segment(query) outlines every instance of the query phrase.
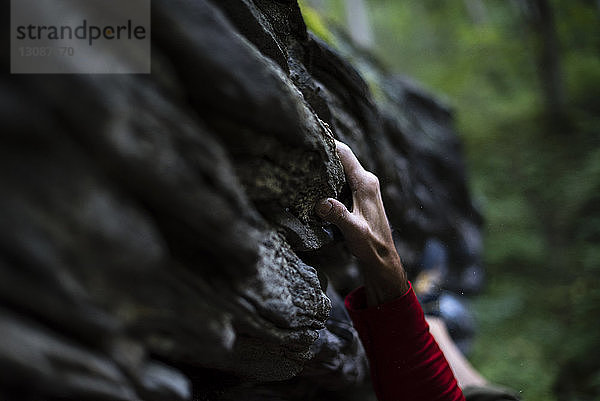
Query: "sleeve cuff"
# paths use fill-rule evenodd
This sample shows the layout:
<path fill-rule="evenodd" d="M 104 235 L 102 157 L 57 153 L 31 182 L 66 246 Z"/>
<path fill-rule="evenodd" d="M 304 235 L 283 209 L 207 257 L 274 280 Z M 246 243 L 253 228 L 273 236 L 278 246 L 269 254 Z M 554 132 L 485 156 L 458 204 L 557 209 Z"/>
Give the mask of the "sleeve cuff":
<path fill-rule="evenodd" d="M 347 295 L 345 299 L 345 305 L 349 312 L 357 312 L 361 310 L 372 310 L 384 308 L 387 305 L 394 303 L 402 302 L 401 300 L 410 295 L 412 291 L 412 285 L 410 281 L 408 281 L 409 287 L 408 291 L 404 294 L 393 300 L 387 302 L 383 304 L 372 307 L 368 307 L 367 303 L 366 294 L 366 290 L 364 286 L 359 287 L 354 290 Z"/>

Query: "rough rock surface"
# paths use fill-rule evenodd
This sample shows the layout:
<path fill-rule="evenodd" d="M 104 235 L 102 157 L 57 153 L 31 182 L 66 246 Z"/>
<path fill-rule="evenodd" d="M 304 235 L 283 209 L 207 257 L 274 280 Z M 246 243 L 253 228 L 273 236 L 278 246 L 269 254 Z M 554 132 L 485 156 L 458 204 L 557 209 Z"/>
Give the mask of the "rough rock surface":
<path fill-rule="evenodd" d="M 350 144 L 366 166 L 380 176 L 392 225 L 407 266 L 416 268 L 425 238 L 439 237 L 449 245 L 456 273 L 480 261 L 479 215 L 472 207 L 466 187 L 460 149 L 448 110 L 412 84 L 397 77 L 379 76 L 383 96 L 377 105 L 361 75 L 339 55 L 308 33 L 295 1 L 249 0 L 152 0 L 152 75 L 2 76 L 0 88 L 0 400 L 216 400 L 369 399 L 370 394 L 364 353 L 334 287 L 343 293 L 357 283 L 356 271 L 335 230 L 324 226 L 311 212 L 316 200 L 330 195 L 345 200 L 343 171 L 334 149 L 334 136 Z"/>

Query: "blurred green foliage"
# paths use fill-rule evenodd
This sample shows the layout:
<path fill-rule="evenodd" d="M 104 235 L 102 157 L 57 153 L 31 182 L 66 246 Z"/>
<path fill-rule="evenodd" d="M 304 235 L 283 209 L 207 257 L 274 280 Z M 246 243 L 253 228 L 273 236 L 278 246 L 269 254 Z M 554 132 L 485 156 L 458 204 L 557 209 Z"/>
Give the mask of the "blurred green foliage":
<path fill-rule="evenodd" d="M 600 399 L 600 184 L 600 2 L 589 0 L 516 0 L 508 1 L 474 0 L 366 0 L 376 40 L 373 50 L 391 70 L 415 78 L 446 99 L 455 109 L 458 130 L 464 142 L 474 196 L 482 207 L 486 220 L 486 245 L 485 258 L 490 278 L 486 291 L 471 302 L 480 322 L 480 332 L 471 360 L 490 380 L 522 390 L 524 401 L 584 401 Z M 308 26 L 322 33 L 324 25 L 345 27 L 345 0 L 304 0 L 303 8 L 320 15 L 319 23 L 310 22 Z M 557 77 L 555 91 L 550 90 L 552 72 Z M 540 7 L 547 7 L 551 14 L 539 13 Z M 561 107 L 558 111 L 550 107 L 552 100 Z M 330 30 L 324 40 L 333 43 Z M 554 57 L 556 64 L 548 63 L 548 54 Z"/>
<path fill-rule="evenodd" d="M 300 0 L 299 3 L 305 23 L 307 26 L 307 28 L 330 45 L 335 47 L 336 44 L 334 35 L 330 31 L 326 23 L 322 17 L 316 9 L 312 7 L 303 0 Z"/>

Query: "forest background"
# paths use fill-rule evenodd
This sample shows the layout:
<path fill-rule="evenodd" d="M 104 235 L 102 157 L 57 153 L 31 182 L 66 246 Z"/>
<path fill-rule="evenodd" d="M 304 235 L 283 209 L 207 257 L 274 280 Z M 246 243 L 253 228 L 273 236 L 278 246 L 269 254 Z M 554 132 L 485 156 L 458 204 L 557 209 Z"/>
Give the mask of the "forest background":
<path fill-rule="evenodd" d="M 453 107 L 458 131 L 464 144 L 472 194 L 485 216 L 485 259 L 488 278 L 484 292 L 468 301 L 477 320 L 478 334 L 469 360 L 490 380 L 520 390 L 524 401 L 600 401 L 600 141 L 600 0 L 445 0 L 305 0 L 300 2 L 309 28 L 334 47 L 340 47 L 334 32 L 348 31 L 357 45 L 375 54 L 389 71 L 412 77 Z"/>

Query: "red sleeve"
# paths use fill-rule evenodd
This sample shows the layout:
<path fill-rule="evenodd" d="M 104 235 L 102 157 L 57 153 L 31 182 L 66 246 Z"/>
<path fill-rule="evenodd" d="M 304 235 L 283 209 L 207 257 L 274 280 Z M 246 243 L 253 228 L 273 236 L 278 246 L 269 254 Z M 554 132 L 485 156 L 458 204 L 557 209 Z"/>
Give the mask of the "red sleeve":
<path fill-rule="evenodd" d="M 366 351 L 370 366 L 373 385 L 379 401 L 464 401 L 464 397 L 444 356 L 430 332 L 421 307 L 411 287 L 408 292 L 399 298 L 376 307 L 367 307 L 365 289 L 361 287 L 355 290 L 346 297 L 345 303 Z"/>

